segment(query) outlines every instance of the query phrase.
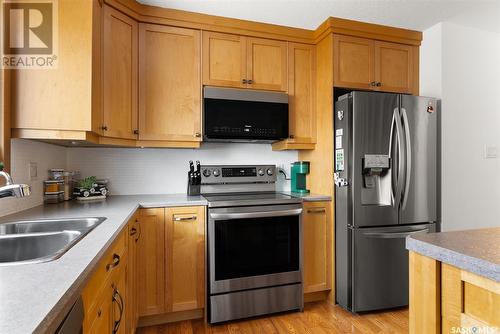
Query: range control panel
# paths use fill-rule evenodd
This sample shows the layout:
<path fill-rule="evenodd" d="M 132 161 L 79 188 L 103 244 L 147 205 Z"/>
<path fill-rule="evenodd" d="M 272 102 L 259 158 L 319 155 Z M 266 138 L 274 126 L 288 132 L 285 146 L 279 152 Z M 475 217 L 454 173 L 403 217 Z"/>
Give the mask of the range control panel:
<path fill-rule="evenodd" d="M 276 166 L 272 165 L 202 165 L 201 170 L 202 178 L 201 183 L 206 184 L 242 183 L 272 183 L 276 182 Z"/>

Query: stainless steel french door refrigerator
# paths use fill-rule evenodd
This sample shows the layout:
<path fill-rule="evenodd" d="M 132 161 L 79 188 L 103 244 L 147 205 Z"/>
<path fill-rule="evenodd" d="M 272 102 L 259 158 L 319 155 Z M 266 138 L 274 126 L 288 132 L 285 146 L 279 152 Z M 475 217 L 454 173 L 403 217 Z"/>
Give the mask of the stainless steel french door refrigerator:
<path fill-rule="evenodd" d="M 335 135 L 335 158 L 336 299 L 341 306 L 354 312 L 376 310 L 408 305 L 408 253 L 405 248 L 405 237 L 412 234 L 433 232 L 439 230 L 439 165 L 438 100 L 424 97 L 395 94 L 355 91 L 342 96 L 336 101 L 334 113 Z"/>

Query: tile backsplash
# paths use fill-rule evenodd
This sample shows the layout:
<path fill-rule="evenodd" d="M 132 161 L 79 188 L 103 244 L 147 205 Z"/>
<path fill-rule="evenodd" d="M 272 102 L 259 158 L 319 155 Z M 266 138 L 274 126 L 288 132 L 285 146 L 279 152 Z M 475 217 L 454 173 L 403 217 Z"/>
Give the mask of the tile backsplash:
<path fill-rule="evenodd" d="M 0 199 L 0 217 L 39 205 L 43 203 L 43 182 L 47 177 L 47 171 L 51 168 L 64 168 L 70 170 L 79 170 L 83 177 L 93 175 L 99 178 L 106 178 L 110 180 L 110 193 L 116 195 L 141 194 L 158 194 L 185 193 L 187 184 L 186 178 L 189 160 L 200 160 L 202 164 L 272 164 L 284 167 L 289 175 L 290 164 L 298 159 L 297 151 L 288 151 L 278 152 L 272 151 L 271 145 L 266 144 L 206 143 L 199 149 L 139 149 L 117 148 L 67 148 L 39 142 L 17 139 L 13 139 L 12 144 L 11 168 L 13 180 L 17 183 L 29 183 L 32 187 L 32 195 L 25 198 L 6 198 Z M 278 190 L 290 190 L 290 184 L 278 173 Z M 37 178 L 30 179 L 29 175 L 30 161 L 37 164 Z"/>
<path fill-rule="evenodd" d="M 289 170 L 290 164 L 298 159 L 297 151 L 288 151 L 278 152 L 272 151 L 271 146 L 265 144 L 207 143 L 198 149 L 135 149 L 113 148 L 74 148 L 68 149 L 67 158 L 67 167 L 72 170 L 79 170 L 82 176 L 94 175 L 100 178 L 110 178 L 110 193 L 115 194 L 145 194 L 186 193 L 188 160 L 200 160 L 201 164 L 269 164 L 282 165 Z M 283 176 L 279 175 L 278 188 L 289 190 L 289 181 L 285 181 Z"/>

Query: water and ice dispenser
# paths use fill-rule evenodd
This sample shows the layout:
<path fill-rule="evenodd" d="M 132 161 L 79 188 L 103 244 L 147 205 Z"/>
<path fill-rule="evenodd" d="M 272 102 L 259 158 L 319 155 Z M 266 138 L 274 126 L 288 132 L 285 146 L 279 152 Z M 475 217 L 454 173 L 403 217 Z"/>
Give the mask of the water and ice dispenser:
<path fill-rule="evenodd" d="M 389 155 L 371 154 L 365 154 L 362 160 L 363 185 L 361 189 L 361 201 L 363 205 L 378 205 L 382 206 L 387 205 L 391 205 L 391 175 L 390 171 L 391 165 L 391 159 Z"/>

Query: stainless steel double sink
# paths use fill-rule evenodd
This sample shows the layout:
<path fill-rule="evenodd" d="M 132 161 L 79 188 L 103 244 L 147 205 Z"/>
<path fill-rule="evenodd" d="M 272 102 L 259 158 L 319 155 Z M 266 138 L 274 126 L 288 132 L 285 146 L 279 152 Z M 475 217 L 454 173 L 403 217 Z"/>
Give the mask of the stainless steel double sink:
<path fill-rule="evenodd" d="M 0 224 L 0 266 L 33 263 L 37 263 L 51 261 L 59 258 L 93 229 L 103 222 L 107 218 L 101 217 L 93 217 L 89 218 L 47 219 L 24 221 L 20 221 Z"/>

